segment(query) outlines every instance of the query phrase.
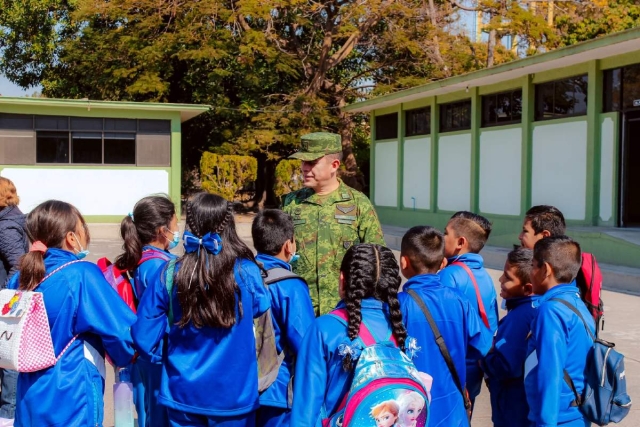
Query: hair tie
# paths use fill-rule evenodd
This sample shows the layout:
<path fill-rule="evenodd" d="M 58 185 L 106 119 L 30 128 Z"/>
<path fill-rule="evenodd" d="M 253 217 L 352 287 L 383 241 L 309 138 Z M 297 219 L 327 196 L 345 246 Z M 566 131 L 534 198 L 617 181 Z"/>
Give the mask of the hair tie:
<path fill-rule="evenodd" d="M 131 219 L 133 223 L 134 221 L 134 216 L 132 212 L 128 213 L 128 215 Z"/>
<path fill-rule="evenodd" d="M 33 252 L 38 251 L 43 253 L 44 254 L 47 250 L 48 249 L 46 245 L 40 241 L 35 241 L 31 246 L 29 252 Z"/>

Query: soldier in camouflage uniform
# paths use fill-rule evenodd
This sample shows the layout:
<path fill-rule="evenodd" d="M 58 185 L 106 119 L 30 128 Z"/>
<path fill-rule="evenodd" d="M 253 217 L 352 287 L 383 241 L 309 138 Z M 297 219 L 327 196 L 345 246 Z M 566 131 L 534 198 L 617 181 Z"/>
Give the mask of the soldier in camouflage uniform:
<path fill-rule="evenodd" d="M 301 150 L 289 157 L 302 160 L 302 170 L 305 188 L 288 194 L 283 197 L 283 210 L 292 216 L 295 228 L 295 235 L 298 253 L 301 257 L 293 265 L 293 270 L 307 281 L 316 316 L 332 311 L 340 299 L 339 292 L 339 271 L 341 262 L 348 248 L 357 243 L 374 243 L 385 245 L 380 224 L 372 204 L 364 194 L 349 187 L 336 177 L 342 156 L 341 135 L 323 132 L 304 135 L 301 139 Z"/>

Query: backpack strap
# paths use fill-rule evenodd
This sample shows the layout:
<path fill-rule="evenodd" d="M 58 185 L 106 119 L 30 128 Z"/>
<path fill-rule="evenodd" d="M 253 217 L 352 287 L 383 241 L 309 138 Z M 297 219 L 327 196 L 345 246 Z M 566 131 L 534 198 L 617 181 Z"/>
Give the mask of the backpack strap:
<path fill-rule="evenodd" d="M 170 257 L 158 250 L 148 249 L 143 251 L 140 259 L 138 262 L 138 266 L 139 266 L 145 262 L 152 259 L 161 259 L 165 261 L 169 261 Z"/>
<path fill-rule="evenodd" d="M 288 279 L 295 278 L 303 280 L 300 276 L 285 268 L 280 267 L 276 267 L 266 271 L 267 275 L 264 279 L 264 284 L 267 286 L 280 281 Z"/>
<path fill-rule="evenodd" d="M 481 317 L 485 327 L 490 328 L 490 326 L 484 305 L 478 284 L 473 273 L 469 267 L 465 264 L 461 262 L 455 262 L 450 265 L 455 266 L 459 266 L 463 268 L 469 276 L 474 286 L 479 310 L 480 317 Z"/>
<path fill-rule="evenodd" d="M 174 276 L 175 266 L 177 262 L 177 258 L 172 258 L 169 262 L 167 266 L 165 277 L 165 286 L 169 296 L 169 308 L 168 317 L 169 327 L 173 324 L 174 319 L 173 314 L 173 306 L 172 291 L 174 283 Z"/>
<path fill-rule="evenodd" d="M 409 295 L 419 307 L 423 313 L 432 331 L 435 338 L 435 341 L 444 359 L 451 374 L 455 384 L 463 398 L 464 405 L 467 410 L 471 408 L 471 402 L 466 391 L 462 386 L 461 382 L 456 369 L 445 342 L 429 310 L 424 302 L 414 290 L 410 289 L 406 291 Z"/>
<path fill-rule="evenodd" d="M 578 309 L 568 302 L 564 300 L 557 298 L 552 298 L 548 301 L 556 301 L 561 303 L 571 310 L 572 312 L 576 314 L 583 323 L 586 330 L 593 341 L 597 340 L 594 335 L 590 330 L 584 318 L 581 314 Z M 571 406 L 581 406 L 583 402 L 581 397 L 578 393 L 574 383 L 567 371 L 563 368 L 563 378 L 574 394 L 575 400 L 571 404 Z"/>
<path fill-rule="evenodd" d="M 361 320 L 358 336 L 362 341 L 365 346 L 370 346 L 375 345 L 376 341 L 372 334 L 366 326 L 364 322 Z M 346 309 L 342 308 L 341 309 L 337 309 L 329 313 L 331 315 L 339 319 L 344 325 L 348 326 L 349 323 L 348 316 Z"/>

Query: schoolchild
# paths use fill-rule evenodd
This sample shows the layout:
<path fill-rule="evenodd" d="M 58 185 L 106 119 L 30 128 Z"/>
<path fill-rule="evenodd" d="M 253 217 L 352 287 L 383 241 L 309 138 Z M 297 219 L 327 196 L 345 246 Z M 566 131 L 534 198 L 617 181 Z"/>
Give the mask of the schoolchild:
<path fill-rule="evenodd" d="M 443 285 L 459 289 L 468 299 L 479 316 L 484 327 L 489 330 L 491 335 L 496 333 L 498 322 L 498 312 L 497 297 L 493 282 L 483 265 L 483 257 L 479 254 L 488 239 L 492 229 L 490 222 L 482 216 L 469 212 L 461 211 L 452 216 L 445 229 L 444 237 L 445 241 L 445 255 L 448 261 L 448 266 L 439 272 Z M 467 386 L 472 405 L 480 392 L 483 379 L 483 374 L 476 360 L 470 358 L 467 362 Z"/>
<path fill-rule="evenodd" d="M 526 213 L 521 233 L 519 237 L 522 247 L 533 249 L 536 242 L 546 237 L 564 235 L 566 228 L 565 219 L 561 211 L 553 206 L 547 205 L 532 206 Z"/>
<path fill-rule="evenodd" d="M 289 426 L 291 407 L 288 401 L 288 392 L 289 384 L 295 372 L 295 360 L 306 332 L 315 319 L 315 315 L 306 283 L 301 278 L 289 278 L 273 283 L 268 286 L 277 352 L 285 351 L 285 357 L 281 365 L 275 382 L 260 395 L 260 408 L 257 414 L 257 426 L 264 427 Z M 289 215 L 280 210 L 266 209 L 255 216 L 252 226 L 252 238 L 257 254 L 256 259 L 267 271 L 276 268 L 291 270 L 290 262 L 294 259 L 296 250 L 293 221 Z"/>
<path fill-rule="evenodd" d="M 62 356 L 54 366 L 37 372 L 19 373 L 15 427 L 46 426 L 103 426 L 103 399 L 105 376 L 105 351 L 117 366 L 125 366 L 132 362 L 134 351 L 129 329 L 135 321 L 135 315 L 111 287 L 96 264 L 78 261 L 87 255 L 90 238 L 87 226 L 82 216 L 75 207 L 65 202 L 50 200 L 39 205 L 28 214 L 26 222 L 27 233 L 32 244 L 30 251 L 22 258 L 18 272 L 9 283 L 9 288 L 42 293 L 49 321 L 55 354 Z"/>
<path fill-rule="evenodd" d="M 255 412 L 258 407 L 258 380 L 252 319 L 264 313 L 269 307 L 269 299 L 263 284 L 260 270 L 251 251 L 236 233 L 232 204 L 217 195 L 199 193 L 186 206 L 186 230 L 183 237 L 185 253 L 177 262 L 174 274 L 170 274 L 174 262 L 169 262 L 163 279 L 148 284 L 138 306 L 138 318 L 131 331 L 137 349 L 152 362 L 162 361 L 163 369 L 158 402 L 167 407 L 170 426 L 200 426 L 253 427 L 255 423 Z"/>
<path fill-rule="evenodd" d="M 524 387 L 524 364 L 527 354 L 527 339 L 536 310 L 533 305 L 539 297 L 534 295 L 530 277 L 533 251 L 525 248 L 518 248 L 508 254 L 500 280 L 501 288 L 500 295 L 506 305 L 507 315 L 500 320 L 492 348 L 481 362 L 490 394 L 492 413 L 492 420 L 495 427 L 529 427 L 528 417 L 529 409 L 526 399 Z"/>
<path fill-rule="evenodd" d="M 123 219 L 120 228 L 124 252 L 116 258 L 115 265 L 119 270 L 132 272 L 135 295 L 139 301 L 148 286 L 161 280 L 163 271 L 168 261 L 176 257 L 168 251 L 175 248 L 180 242 L 174 203 L 167 197 L 159 195 L 145 197 L 136 203 L 132 212 Z M 157 396 L 159 392 L 163 366 L 159 363 L 151 363 L 140 357 L 131 369 L 139 427 L 167 426 L 168 422 L 166 408 L 158 403 Z"/>
<path fill-rule="evenodd" d="M 564 377 L 566 372 L 574 384 L 578 395 L 582 395 L 585 382 L 584 372 L 588 353 L 592 346 L 592 341 L 581 319 L 557 298 L 575 307 L 582 315 L 592 334 L 595 334 L 595 324 L 572 282 L 575 278 L 581 266 L 581 252 L 579 244 L 566 236 L 553 236 L 538 241 L 534 248 L 531 278 L 534 293 L 541 296 L 537 303 L 537 312 L 534 318 L 528 344 L 524 375 L 525 392 L 530 409 L 529 414 L 530 426 L 548 426 L 581 427 L 589 425 L 574 402 L 574 394 Z"/>
<path fill-rule="evenodd" d="M 388 336 L 393 333 L 400 348 L 404 348 L 407 334 L 403 325 L 397 294 L 400 283 L 398 264 L 391 250 L 376 244 L 357 244 L 348 249 L 341 263 L 340 272 L 339 292 L 341 300 L 336 307 L 346 309 L 349 321 L 347 328 L 337 317 L 330 314 L 323 315 L 316 319 L 305 336 L 297 359 L 291 425 L 297 427 L 314 427 L 320 424 L 321 420 L 336 413 L 341 402 L 349 390 L 353 378 L 355 363 L 355 355 L 358 349 L 354 341 L 358 336 L 360 323 L 365 321 L 368 328 L 374 336 Z"/>
<path fill-rule="evenodd" d="M 403 276 L 408 279 L 399 295 L 402 317 L 409 335 L 415 337 L 421 349 L 413 361 L 419 371 L 429 373 L 433 378 L 431 410 L 429 423 L 430 427 L 456 427 L 469 425 L 462 395 L 458 388 L 437 344 L 433 333 L 423 312 L 407 291 L 413 290 L 424 303 L 431 314 L 445 342 L 462 386 L 466 381 L 466 359 L 477 362 L 488 351 L 491 344 L 491 334 L 481 323 L 479 316 L 466 297 L 457 290 L 443 284 L 440 276 L 436 273 L 447 264 L 444 255 L 445 238 L 441 232 L 431 226 L 416 226 L 407 231 L 402 240 L 401 247 L 400 265 Z"/>

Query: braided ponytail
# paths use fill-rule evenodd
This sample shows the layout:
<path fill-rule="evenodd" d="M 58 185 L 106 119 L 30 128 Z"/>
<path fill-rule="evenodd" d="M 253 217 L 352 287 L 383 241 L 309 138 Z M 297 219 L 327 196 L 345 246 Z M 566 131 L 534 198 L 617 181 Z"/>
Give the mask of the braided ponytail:
<path fill-rule="evenodd" d="M 341 266 L 341 271 L 344 277 L 344 300 L 348 315 L 348 337 L 352 340 L 357 338 L 362 320 L 361 308 L 363 299 L 372 297 L 389 305 L 392 330 L 400 347 L 404 349 L 407 334 L 402 322 L 402 317 L 397 294 L 400 284 L 399 268 L 392 251 L 385 247 L 373 244 L 360 244 L 350 248 L 343 259 Z M 353 369 L 353 360 L 348 353 L 343 359 L 343 369 L 348 370 Z"/>

